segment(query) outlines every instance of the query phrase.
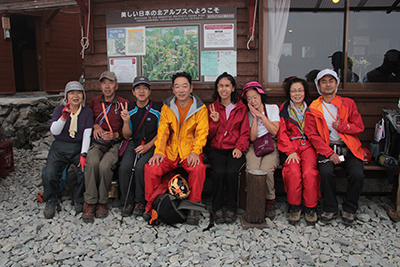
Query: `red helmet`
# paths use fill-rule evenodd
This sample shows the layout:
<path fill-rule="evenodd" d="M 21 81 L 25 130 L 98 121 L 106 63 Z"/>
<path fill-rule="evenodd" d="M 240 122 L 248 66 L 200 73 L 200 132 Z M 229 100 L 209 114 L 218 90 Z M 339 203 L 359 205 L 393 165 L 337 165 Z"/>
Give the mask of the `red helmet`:
<path fill-rule="evenodd" d="M 364 156 L 364 164 L 368 164 L 371 163 L 371 153 L 369 149 L 364 147 L 362 147 L 364 154 L 363 152 Z"/>

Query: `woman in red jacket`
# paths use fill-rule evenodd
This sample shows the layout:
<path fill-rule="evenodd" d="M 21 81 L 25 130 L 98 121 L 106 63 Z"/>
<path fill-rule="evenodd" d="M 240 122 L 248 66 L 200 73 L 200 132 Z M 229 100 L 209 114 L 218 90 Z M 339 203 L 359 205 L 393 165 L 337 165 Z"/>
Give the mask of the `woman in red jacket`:
<path fill-rule="evenodd" d="M 317 157 L 315 149 L 308 140 L 304 132 L 304 126 L 306 111 L 308 107 L 305 98 L 309 95 L 308 86 L 306 81 L 297 77 L 286 78 L 284 87 L 288 100 L 283 103 L 280 107 L 280 126 L 277 139 L 277 148 L 288 156 L 284 163 L 282 174 L 287 195 L 287 200 L 290 205 L 289 222 L 294 225 L 299 222 L 302 210 L 301 205 L 304 199 L 305 213 L 305 218 L 308 224 L 313 224 L 317 221 L 316 206 L 320 197 L 320 178 L 317 166 Z"/>
<path fill-rule="evenodd" d="M 245 152 L 249 145 L 250 130 L 247 112 L 247 108 L 239 98 L 236 88 L 236 83 L 234 78 L 225 72 L 219 76 L 215 82 L 215 90 L 213 96 L 214 102 L 208 106 L 209 114 L 209 133 L 208 137 L 211 149 L 208 154 L 208 158 L 213 170 L 212 180 L 213 196 L 213 209 L 214 219 L 216 223 L 233 223 L 236 219 L 236 215 L 238 195 L 239 177 L 239 171 L 245 164 Z M 226 198 L 226 204 L 223 202 Z"/>

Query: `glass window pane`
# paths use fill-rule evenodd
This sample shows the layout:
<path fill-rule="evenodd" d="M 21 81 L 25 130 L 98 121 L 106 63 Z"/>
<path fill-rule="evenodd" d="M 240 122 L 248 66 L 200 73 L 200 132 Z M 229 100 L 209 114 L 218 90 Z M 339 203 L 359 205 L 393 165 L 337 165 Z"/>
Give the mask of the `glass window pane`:
<path fill-rule="evenodd" d="M 271 9 L 270 3 L 279 1 L 268 1 L 268 54 L 269 58 L 268 71 L 268 82 L 282 82 L 287 77 L 295 75 L 308 80 L 313 81 L 318 71 L 327 68 L 332 68 L 330 55 L 331 56 L 338 51 L 342 51 L 343 41 L 344 1 L 335 4 L 330 0 L 324 0 L 321 2 L 316 0 L 314 1 L 290 1 L 290 9 L 287 20 L 287 27 L 282 20 L 284 13 L 283 9 Z M 281 48 L 281 53 L 277 55 L 273 53 L 277 46 Z M 278 71 L 273 71 L 273 63 L 277 62 Z M 280 35 L 275 32 L 283 32 L 284 36 L 279 44 Z M 274 17 L 281 18 L 281 21 L 274 19 Z"/>
<path fill-rule="evenodd" d="M 399 32 L 400 18 L 400 13 L 394 11 L 389 14 L 386 13 L 386 10 L 376 11 L 368 11 L 364 10 L 359 12 L 350 12 L 349 22 L 348 55 L 353 63 L 352 69 L 360 78 L 360 82 L 400 82 L 400 36 Z M 367 6 L 363 8 L 371 8 Z"/>

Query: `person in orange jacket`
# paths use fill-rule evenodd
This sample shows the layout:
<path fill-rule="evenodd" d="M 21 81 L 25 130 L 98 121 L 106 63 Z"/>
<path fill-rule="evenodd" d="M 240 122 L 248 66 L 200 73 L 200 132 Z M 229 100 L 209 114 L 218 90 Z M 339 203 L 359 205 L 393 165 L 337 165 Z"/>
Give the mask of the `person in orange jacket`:
<path fill-rule="evenodd" d="M 336 165 L 341 165 L 345 170 L 347 174 L 348 182 L 346 197 L 342 206 L 343 208 L 342 221 L 344 224 L 351 225 L 355 219 L 355 215 L 358 208 L 358 201 L 364 182 L 364 170 L 363 165 L 364 153 L 357 135 L 364 131 L 364 125 L 360 114 L 357 109 L 355 102 L 351 99 L 336 95 L 340 80 L 337 75 L 337 73 L 330 69 L 324 69 L 318 73 L 315 82 L 318 91 L 321 96 L 312 102 L 306 114 L 305 133 L 315 148 L 318 154 L 318 166 L 321 177 L 321 189 L 323 196 L 323 212 L 320 218 L 321 222 L 328 223 L 338 216 L 338 203 L 336 197 L 336 190 L 334 170 Z"/>
<path fill-rule="evenodd" d="M 153 193 L 162 182 L 162 176 L 166 173 L 175 169 L 179 164 L 189 173 L 188 182 L 191 193 L 187 199 L 194 202 L 200 202 L 205 178 L 206 167 L 203 162 L 203 147 L 206 145 L 209 128 L 207 108 L 200 98 L 192 93 L 193 89 L 191 75 L 185 72 L 180 72 L 173 75 L 172 82 L 172 88 L 174 95 L 165 100 L 161 112 L 154 154 L 145 166 L 145 197 L 147 202 L 151 199 Z M 190 210 L 186 220 L 187 224 L 197 225 L 199 222 L 199 216 L 198 211 Z M 149 215 L 149 210 L 146 205 L 146 211 Z"/>
<path fill-rule="evenodd" d="M 283 166 L 282 174 L 287 195 L 287 200 L 290 205 L 289 222 L 294 225 L 300 221 L 302 209 L 301 205 L 304 200 L 306 222 L 311 225 L 317 222 L 317 215 L 316 208 L 320 195 L 320 178 L 317 166 L 317 155 L 315 150 L 311 143 L 307 138 L 304 131 L 304 124 L 308 105 L 305 100 L 309 94 L 308 83 L 304 80 L 295 76 L 285 79 L 284 83 L 284 87 L 288 100 L 283 103 L 280 107 L 280 126 L 277 138 L 277 148 L 287 156 Z"/>

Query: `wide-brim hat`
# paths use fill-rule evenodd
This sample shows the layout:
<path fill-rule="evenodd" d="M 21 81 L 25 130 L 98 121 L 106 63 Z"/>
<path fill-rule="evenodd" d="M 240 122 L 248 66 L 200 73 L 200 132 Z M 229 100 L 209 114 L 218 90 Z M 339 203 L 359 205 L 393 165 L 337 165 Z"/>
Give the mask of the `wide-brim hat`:
<path fill-rule="evenodd" d="M 322 78 L 327 75 L 331 75 L 332 76 L 336 79 L 337 83 L 337 85 L 335 93 L 337 93 L 338 88 L 340 81 L 340 80 L 337 74 L 334 70 L 330 69 L 323 69 L 325 70 L 321 70 L 317 75 L 317 76 L 314 81 L 318 92 L 321 96 L 322 94 L 319 89 L 318 85 L 318 81 Z"/>
<path fill-rule="evenodd" d="M 263 89 L 262 88 L 262 87 L 258 82 L 254 81 L 247 83 L 243 89 L 242 94 L 242 98 L 244 98 L 245 93 L 250 90 L 254 89 L 255 90 L 260 94 L 262 94 L 266 95 Z"/>
<path fill-rule="evenodd" d="M 86 99 L 85 91 L 84 90 L 83 86 L 80 82 L 76 81 L 71 81 L 66 84 L 64 94 L 64 105 L 66 104 L 67 96 L 68 92 L 73 91 L 82 91 L 83 95 L 83 99 L 82 104 L 84 106 Z"/>

